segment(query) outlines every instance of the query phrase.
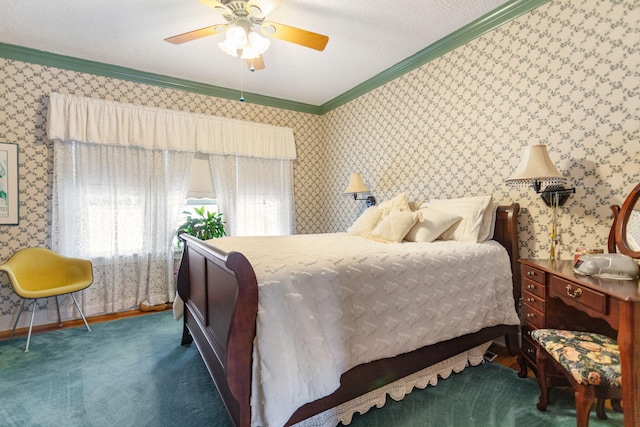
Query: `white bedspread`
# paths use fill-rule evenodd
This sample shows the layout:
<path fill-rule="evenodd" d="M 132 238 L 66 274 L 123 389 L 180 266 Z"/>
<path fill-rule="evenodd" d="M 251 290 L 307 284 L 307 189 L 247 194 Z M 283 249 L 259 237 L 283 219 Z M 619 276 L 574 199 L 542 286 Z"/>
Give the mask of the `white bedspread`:
<path fill-rule="evenodd" d="M 208 242 L 226 251 L 242 252 L 253 265 L 259 285 L 259 302 L 252 385 L 252 426 L 282 426 L 298 407 L 331 393 L 338 388 L 341 374 L 358 364 L 411 351 L 417 348 L 500 324 L 518 324 L 512 293 L 510 262 L 506 250 L 496 242 L 490 241 L 479 244 L 442 241 L 431 243 L 381 243 L 342 233 L 267 237 L 228 237 Z"/>

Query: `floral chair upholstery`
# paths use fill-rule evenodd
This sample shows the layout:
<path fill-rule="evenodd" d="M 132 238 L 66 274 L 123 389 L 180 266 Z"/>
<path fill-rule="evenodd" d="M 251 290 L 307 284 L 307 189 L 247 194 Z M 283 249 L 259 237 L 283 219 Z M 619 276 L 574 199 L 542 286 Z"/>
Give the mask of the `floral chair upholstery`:
<path fill-rule="evenodd" d="M 621 396 L 621 370 L 618 345 L 614 339 L 596 333 L 551 329 L 539 329 L 531 332 L 531 336 L 538 345 L 538 380 L 541 390 L 541 394 L 538 409 L 545 411 L 548 401 L 548 394 L 547 371 L 545 363 L 549 355 L 554 365 L 569 379 L 576 392 L 576 414 L 579 426 L 587 426 L 589 413 L 595 397 L 598 397 L 598 418 L 607 419 L 604 410 L 604 398 L 616 399 L 614 403 L 614 409 L 619 410 L 617 402 Z"/>

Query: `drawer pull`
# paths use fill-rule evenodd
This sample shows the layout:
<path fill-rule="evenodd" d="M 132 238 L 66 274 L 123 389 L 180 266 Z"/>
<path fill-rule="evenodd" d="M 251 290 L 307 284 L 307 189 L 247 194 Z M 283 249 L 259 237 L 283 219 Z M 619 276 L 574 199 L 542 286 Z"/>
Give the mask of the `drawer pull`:
<path fill-rule="evenodd" d="M 527 273 L 527 277 L 528 276 L 532 277 L 535 276 L 535 271 L 528 271 Z"/>
<path fill-rule="evenodd" d="M 528 348 L 527 351 L 528 354 L 534 354 L 535 352 L 535 350 L 530 348 Z"/>
<path fill-rule="evenodd" d="M 569 297 L 577 299 L 578 298 L 582 295 L 582 289 L 578 288 L 574 291 L 571 285 L 567 283 L 566 288 L 567 294 Z"/>
<path fill-rule="evenodd" d="M 527 289 L 531 290 L 535 289 L 535 285 L 529 284 L 527 285 Z"/>
<path fill-rule="evenodd" d="M 535 314 L 531 313 L 527 313 L 526 317 L 529 318 L 534 318 L 535 316 Z"/>
<path fill-rule="evenodd" d="M 536 302 L 535 301 L 535 299 L 530 297 L 528 297 L 527 300 L 527 302 L 532 303 Z"/>

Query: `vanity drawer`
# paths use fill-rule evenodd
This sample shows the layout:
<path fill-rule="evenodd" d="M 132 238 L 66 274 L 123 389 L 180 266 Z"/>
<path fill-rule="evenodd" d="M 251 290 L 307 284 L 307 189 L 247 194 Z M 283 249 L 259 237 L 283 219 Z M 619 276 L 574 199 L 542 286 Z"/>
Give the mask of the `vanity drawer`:
<path fill-rule="evenodd" d="M 522 280 L 522 291 L 530 293 L 544 300 L 546 299 L 546 286 L 542 283 L 537 282 L 523 277 Z"/>
<path fill-rule="evenodd" d="M 522 267 L 522 277 L 544 285 L 545 283 L 545 272 L 539 269 L 523 264 Z"/>
<path fill-rule="evenodd" d="M 570 305 L 575 304 L 579 304 L 585 306 L 603 314 L 607 314 L 607 299 L 606 295 L 572 282 L 568 281 L 556 276 L 552 276 L 550 280 L 550 296 L 557 297 L 566 302 Z"/>
<path fill-rule="evenodd" d="M 523 303 L 530 306 L 534 308 L 540 312 L 545 312 L 545 299 L 539 296 L 529 292 L 523 288 L 522 297 Z"/>
<path fill-rule="evenodd" d="M 531 306 L 523 303 L 522 308 L 522 316 L 523 320 L 529 323 L 537 328 L 545 328 L 545 317 L 544 313 L 537 310 Z"/>
<path fill-rule="evenodd" d="M 521 350 L 524 355 L 530 359 L 531 359 L 531 361 L 535 363 L 536 359 L 536 347 L 534 343 L 531 339 L 528 339 L 523 336 L 521 347 Z"/>

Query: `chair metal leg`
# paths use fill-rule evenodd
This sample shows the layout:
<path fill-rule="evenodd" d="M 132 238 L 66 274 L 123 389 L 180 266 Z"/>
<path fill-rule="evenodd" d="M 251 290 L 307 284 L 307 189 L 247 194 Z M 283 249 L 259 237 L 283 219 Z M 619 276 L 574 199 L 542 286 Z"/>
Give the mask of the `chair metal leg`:
<path fill-rule="evenodd" d="M 61 317 L 60 313 L 58 297 L 57 295 L 53 298 L 55 298 L 56 307 L 58 319 L 58 326 L 61 327 L 62 325 Z"/>
<path fill-rule="evenodd" d="M 89 332 L 91 330 L 87 321 L 76 299 L 74 295 L 72 293 L 71 295 L 72 297 L 76 307 L 78 310 Z"/>
<path fill-rule="evenodd" d="M 22 311 L 23 313 L 25 302 L 27 301 L 26 299 L 22 299 L 18 314 L 14 323 L 12 331 L 9 338 L 12 339 L 16 328 L 20 318 Z"/>
<path fill-rule="evenodd" d="M 26 342 L 25 352 L 29 352 L 29 347 L 32 330 L 35 315 L 36 303 L 36 299 L 32 300 L 32 312 L 29 329 L 28 333 L 27 344 Z"/>

